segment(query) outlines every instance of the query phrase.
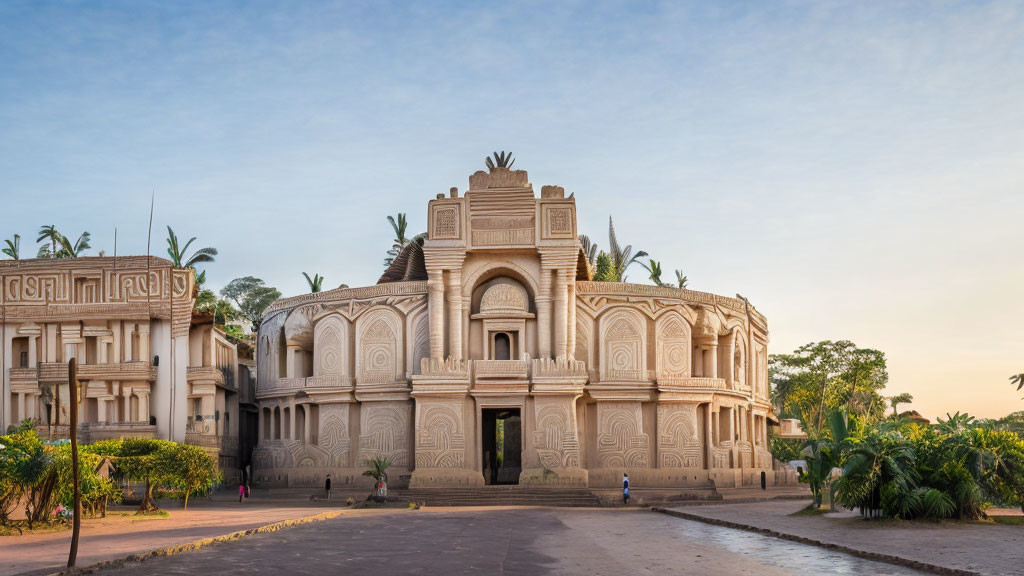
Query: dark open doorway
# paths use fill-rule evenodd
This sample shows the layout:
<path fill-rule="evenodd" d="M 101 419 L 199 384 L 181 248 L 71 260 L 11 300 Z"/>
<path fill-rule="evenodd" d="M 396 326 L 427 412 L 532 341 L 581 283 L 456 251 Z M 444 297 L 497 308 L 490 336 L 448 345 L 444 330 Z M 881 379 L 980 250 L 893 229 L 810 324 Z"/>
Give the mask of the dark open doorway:
<path fill-rule="evenodd" d="M 502 408 L 500 409 L 482 409 L 482 431 L 483 473 L 486 484 L 517 484 L 521 470 L 522 428 L 520 408 Z"/>

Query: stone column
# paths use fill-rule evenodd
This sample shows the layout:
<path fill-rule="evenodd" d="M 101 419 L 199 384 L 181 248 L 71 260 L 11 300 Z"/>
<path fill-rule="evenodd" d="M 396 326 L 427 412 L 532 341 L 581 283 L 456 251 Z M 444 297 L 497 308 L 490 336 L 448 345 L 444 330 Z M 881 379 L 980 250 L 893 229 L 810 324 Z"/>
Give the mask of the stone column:
<path fill-rule="evenodd" d="M 290 440 L 295 440 L 296 438 L 295 431 L 296 433 L 296 406 L 294 398 L 291 398 L 289 401 L 290 410 L 289 408 L 289 416 L 290 414 L 288 425 L 289 425 L 288 438 Z"/>
<path fill-rule="evenodd" d="M 535 300 L 537 315 L 538 356 L 542 358 L 550 358 L 552 350 L 551 337 L 551 278 L 552 270 L 542 268 L 540 276 L 540 291 Z"/>
<path fill-rule="evenodd" d="M 576 346 L 576 297 L 574 277 L 571 272 L 567 282 L 567 305 L 568 309 L 567 324 L 567 334 L 566 341 L 567 355 L 574 357 Z"/>
<path fill-rule="evenodd" d="M 733 406 L 730 410 L 729 427 L 729 431 L 731 446 L 732 460 L 734 468 L 738 468 L 739 452 L 738 447 L 739 441 L 737 438 L 737 423 L 739 420 L 739 407 Z"/>
<path fill-rule="evenodd" d="M 298 356 L 301 352 L 301 349 L 298 345 L 286 345 L 286 378 L 295 378 L 299 377 L 299 368 L 298 364 L 299 360 Z M 211 357 L 211 364 L 213 360 Z"/>
<path fill-rule="evenodd" d="M 30 336 L 28 339 L 28 367 L 34 368 L 37 364 L 37 336 Z"/>
<path fill-rule="evenodd" d="M 312 433 L 311 404 L 303 404 L 304 414 L 304 425 L 303 442 L 308 444 L 311 443 L 312 437 Z"/>
<path fill-rule="evenodd" d="M 443 274 L 441 270 L 430 270 L 428 274 L 428 296 L 429 318 L 430 348 L 430 358 L 436 360 L 444 360 L 444 295 Z"/>
<path fill-rule="evenodd" d="M 263 406 L 258 404 L 258 422 L 257 443 L 259 443 L 264 439 L 267 432 L 267 421 L 265 416 L 265 412 Z"/>
<path fill-rule="evenodd" d="M 150 355 L 150 327 L 148 323 L 140 323 L 138 328 L 139 334 L 139 356 L 138 360 L 146 362 L 151 362 L 152 358 Z"/>
<path fill-rule="evenodd" d="M 449 271 L 447 291 L 449 339 L 449 356 L 456 359 L 461 359 L 463 347 L 462 338 L 462 306 L 463 302 L 461 284 L 461 270 L 453 269 Z"/>
<path fill-rule="evenodd" d="M 107 403 L 108 401 L 106 397 L 97 398 L 97 421 L 102 422 L 107 422 Z"/>
<path fill-rule="evenodd" d="M 705 406 L 706 410 L 705 425 L 705 453 L 706 467 L 709 471 L 713 469 L 713 420 L 712 403 L 708 402 Z"/>
<path fill-rule="evenodd" d="M 556 278 L 553 288 L 554 312 L 554 357 L 567 356 L 567 320 L 568 316 L 567 303 L 567 283 L 566 278 L 567 274 L 565 269 L 558 269 L 555 274 Z"/>
<path fill-rule="evenodd" d="M 148 423 L 150 419 L 150 395 L 148 391 L 144 392 L 137 392 L 138 398 L 138 415 L 139 421 Z"/>

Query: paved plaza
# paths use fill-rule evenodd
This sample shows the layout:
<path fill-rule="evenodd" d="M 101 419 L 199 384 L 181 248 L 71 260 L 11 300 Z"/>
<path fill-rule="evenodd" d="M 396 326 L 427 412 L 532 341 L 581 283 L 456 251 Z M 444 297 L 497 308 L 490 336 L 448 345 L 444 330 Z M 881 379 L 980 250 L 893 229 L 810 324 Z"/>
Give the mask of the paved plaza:
<path fill-rule="evenodd" d="M 211 546 L 200 551 L 156 558 L 99 572 L 105 575 L 124 574 L 243 574 L 266 573 L 309 574 L 357 573 L 418 574 L 576 574 L 621 576 L 627 574 L 672 574 L 788 576 L 795 574 L 917 574 L 912 570 L 746 532 L 699 523 L 639 509 L 628 510 L 543 508 L 451 508 L 414 510 L 384 510 L 366 514 L 351 515 Z"/>
<path fill-rule="evenodd" d="M 826 545 L 841 546 L 870 553 L 889 555 L 955 570 L 994 575 L 1024 574 L 1024 526 L 980 523 L 926 522 L 909 522 L 894 520 L 865 521 L 858 516 L 849 514 L 838 517 L 812 516 L 789 516 L 808 505 L 809 501 L 781 501 L 682 507 L 673 509 L 679 513 L 763 529 L 816 541 Z"/>

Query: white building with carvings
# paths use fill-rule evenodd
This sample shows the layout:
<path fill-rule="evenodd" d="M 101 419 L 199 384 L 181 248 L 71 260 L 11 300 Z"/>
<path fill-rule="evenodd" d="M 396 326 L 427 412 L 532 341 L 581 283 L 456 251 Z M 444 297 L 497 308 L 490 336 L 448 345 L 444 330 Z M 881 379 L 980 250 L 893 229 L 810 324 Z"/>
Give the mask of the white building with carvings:
<path fill-rule="evenodd" d="M 676 288 L 592 281 L 577 235 L 575 199 L 556 186 L 543 186 L 538 198 L 524 171 L 495 168 L 474 173 L 464 196 L 455 189 L 428 202 L 428 239 L 406 248 L 376 286 L 335 290 L 279 300 L 271 307 L 259 331 L 257 396 L 261 422 L 253 469 L 257 481 L 273 485 L 320 486 L 328 472 L 337 484 L 363 482 L 364 461 L 379 454 L 392 459 L 391 483 L 415 487 L 478 486 L 494 483 L 549 484 L 614 489 L 627 471 L 635 488 L 681 488 L 759 484 L 762 470 L 774 482 L 766 435 L 770 411 L 767 376 L 767 326 L 765 318 L 744 300 Z"/>
<path fill-rule="evenodd" d="M 0 261 L 0 371 L 3 377 L 0 399 L 0 425 L 4 428 L 30 418 L 44 437 L 67 438 L 71 404 L 68 361 L 74 358 L 80 387 L 79 436 L 84 442 L 127 436 L 157 438 L 198 444 L 221 456 L 222 468 L 238 467 L 238 361 L 236 347 L 207 321 L 193 318 L 195 271 L 174 268 L 169 261 L 154 257 L 128 256 Z"/>

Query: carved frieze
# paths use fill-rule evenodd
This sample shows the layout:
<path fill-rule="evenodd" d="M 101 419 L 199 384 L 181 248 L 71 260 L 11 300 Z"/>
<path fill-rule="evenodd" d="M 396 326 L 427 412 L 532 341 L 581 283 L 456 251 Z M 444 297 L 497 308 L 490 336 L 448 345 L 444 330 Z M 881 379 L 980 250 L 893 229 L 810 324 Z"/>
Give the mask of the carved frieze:
<path fill-rule="evenodd" d="M 643 432 L 641 404 L 637 402 L 599 402 L 597 406 L 598 418 L 597 457 L 600 468 L 646 468 L 649 464 L 649 436 Z"/>
<path fill-rule="evenodd" d="M 461 400 L 419 400 L 417 404 L 417 427 L 416 466 L 426 468 L 461 468 L 465 465 L 466 447 L 465 429 L 461 408 Z"/>

